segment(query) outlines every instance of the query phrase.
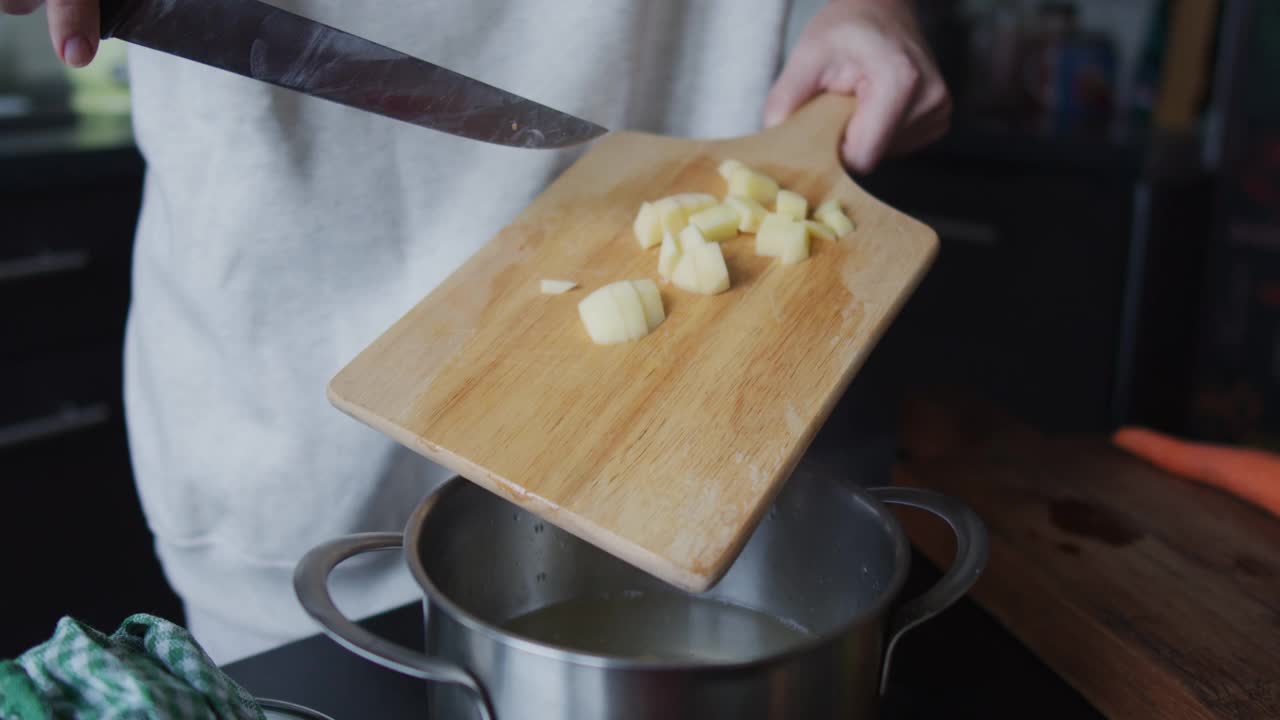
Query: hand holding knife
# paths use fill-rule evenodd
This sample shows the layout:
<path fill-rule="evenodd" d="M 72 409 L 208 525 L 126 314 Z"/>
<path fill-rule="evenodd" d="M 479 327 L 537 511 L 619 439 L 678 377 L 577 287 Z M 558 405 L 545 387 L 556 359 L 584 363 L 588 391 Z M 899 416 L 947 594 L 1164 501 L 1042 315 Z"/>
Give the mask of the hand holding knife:
<path fill-rule="evenodd" d="M 323 99 L 458 136 L 503 145 L 527 148 L 560 148 L 586 142 L 607 132 L 600 126 L 406 54 L 256 0 L 100 0 L 100 37 L 114 38 Z M 92 48 L 71 46 L 85 41 L 74 35 L 58 50 L 71 65 L 88 61 Z M 5 4 L 24 2 L 35 8 L 39 0 L 2 0 Z M 51 10 L 51 27 L 57 37 L 57 22 Z"/>

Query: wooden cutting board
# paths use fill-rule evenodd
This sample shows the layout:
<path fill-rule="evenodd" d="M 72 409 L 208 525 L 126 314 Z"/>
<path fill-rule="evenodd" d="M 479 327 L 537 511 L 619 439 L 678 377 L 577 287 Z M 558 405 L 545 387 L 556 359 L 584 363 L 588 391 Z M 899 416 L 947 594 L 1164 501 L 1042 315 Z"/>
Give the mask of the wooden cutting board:
<path fill-rule="evenodd" d="M 1048 436 L 1020 424 L 994 407 L 969 397 L 932 393 L 909 403 L 903 427 L 899 483 L 935 489 L 969 503 L 988 524 L 991 546 L 988 566 L 971 595 L 1108 717 L 1149 720 L 1280 718 L 1280 521 L 1222 492 L 1167 474 L 1112 448 L 1104 437 Z M 902 515 L 912 541 L 940 567 L 951 563 L 951 533 L 921 515 Z"/>
<path fill-rule="evenodd" d="M 841 394 L 932 261 L 938 242 L 932 230 L 870 197 L 851 181 L 838 162 L 838 140 L 855 106 L 851 98 L 824 95 L 779 127 L 750 137 L 710 142 L 623 132 L 607 135 L 555 181 L 518 217 L 331 380 L 328 396 L 337 407 L 423 455 L 644 570 L 686 590 L 702 591 L 722 577 Z M 601 285 L 622 279 L 657 278 L 657 249 L 641 250 L 630 227 L 641 202 L 678 192 L 726 193 L 717 165 L 730 157 L 755 167 L 808 198 L 811 208 L 828 197 L 837 197 L 858 227 L 841 242 L 816 241 L 810 259 L 790 267 L 754 254 L 754 235 L 723 243 L 733 287 L 718 296 L 695 295 L 660 283 L 667 318 L 654 332 L 635 342 L 612 346 L 592 345 L 577 314 L 577 303 Z M 541 295 L 542 278 L 571 279 L 581 287 L 564 295 Z"/>

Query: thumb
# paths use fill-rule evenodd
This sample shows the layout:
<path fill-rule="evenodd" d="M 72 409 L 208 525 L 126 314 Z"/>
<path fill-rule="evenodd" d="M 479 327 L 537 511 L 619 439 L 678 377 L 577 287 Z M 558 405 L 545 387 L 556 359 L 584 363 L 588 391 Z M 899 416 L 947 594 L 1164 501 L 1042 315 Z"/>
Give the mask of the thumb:
<path fill-rule="evenodd" d="M 55 51 L 63 62 L 74 67 L 82 67 L 92 60 L 97 51 L 100 33 L 98 0 L 47 0 L 47 10 L 50 36 Z"/>
<path fill-rule="evenodd" d="M 766 99 L 764 109 L 764 123 L 766 127 L 776 126 L 817 93 L 820 88 L 820 79 L 823 68 L 821 53 L 806 50 L 801 47 L 792 52 L 778 78 L 775 82 Z"/>

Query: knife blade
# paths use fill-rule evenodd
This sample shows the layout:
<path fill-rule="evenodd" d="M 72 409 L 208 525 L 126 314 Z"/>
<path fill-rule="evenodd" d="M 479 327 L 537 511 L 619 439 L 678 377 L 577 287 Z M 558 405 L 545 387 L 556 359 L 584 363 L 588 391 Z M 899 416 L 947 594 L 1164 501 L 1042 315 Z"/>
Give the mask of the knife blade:
<path fill-rule="evenodd" d="M 101 0 L 101 37 L 121 40 L 299 92 L 432 129 L 480 141 L 522 148 L 561 148 L 586 142 L 607 132 L 603 127 L 388 47 L 255 0 Z"/>

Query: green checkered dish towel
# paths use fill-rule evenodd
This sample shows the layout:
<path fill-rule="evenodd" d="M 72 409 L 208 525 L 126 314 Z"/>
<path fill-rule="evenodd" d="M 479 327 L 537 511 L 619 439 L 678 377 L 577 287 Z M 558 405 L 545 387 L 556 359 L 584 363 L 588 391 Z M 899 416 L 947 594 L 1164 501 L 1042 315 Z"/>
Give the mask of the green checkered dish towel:
<path fill-rule="evenodd" d="M 157 617 L 141 614 L 128 617 L 111 637 L 69 617 L 61 619 L 52 638 L 13 660 L 0 661 L 0 720 L 153 720 L 266 720 L 255 698 L 218 669 L 185 629 Z"/>

